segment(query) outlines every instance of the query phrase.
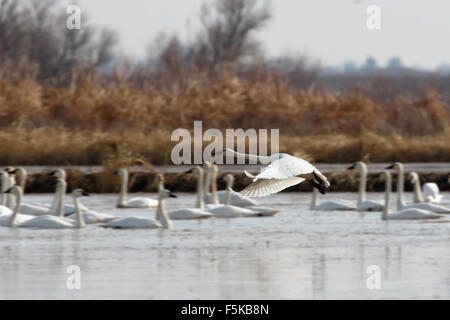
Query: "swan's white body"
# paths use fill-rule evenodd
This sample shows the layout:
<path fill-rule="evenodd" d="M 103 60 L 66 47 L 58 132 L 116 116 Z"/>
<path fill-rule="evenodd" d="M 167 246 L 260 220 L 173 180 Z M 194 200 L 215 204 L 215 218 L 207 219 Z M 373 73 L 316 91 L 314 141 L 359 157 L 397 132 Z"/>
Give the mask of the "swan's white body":
<path fill-rule="evenodd" d="M 10 189 L 12 193 L 16 195 L 17 204 L 10 222 L 11 227 L 29 228 L 52 229 L 79 228 L 84 227 L 84 223 L 83 218 L 79 209 L 77 211 L 77 215 L 78 219 L 75 223 L 69 219 L 60 216 L 46 215 L 34 217 L 28 219 L 24 222 L 17 221 L 18 214 L 22 192 L 21 188 L 16 186 Z M 76 189 L 73 193 L 74 200 L 76 207 L 78 203 L 78 198 L 85 194 L 81 189 Z M 62 203 L 60 203 L 59 206 L 60 215 L 62 215 Z M 59 179 L 58 183 L 66 183 Z"/>
<path fill-rule="evenodd" d="M 439 194 L 439 188 L 436 183 L 425 183 L 422 187 L 421 191 L 420 184 L 420 180 L 418 174 L 415 172 L 410 172 L 410 180 L 414 187 L 414 203 L 419 203 L 426 202 L 438 204 L 442 201 L 442 195 Z"/>
<path fill-rule="evenodd" d="M 81 213 L 86 224 L 90 224 L 105 223 L 118 219 L 117 217 L 102 213 L 101 213 L 94 211 L 87 209 L 89 210 L 81 211 Z M 78 218 L 76 213 L 68 216 L 67 217 L 69 220 L 74 221 Z"/>
<path fill-rule="evenodd" d="M 397 185 L 397 210 L 410 209 L 420 209 L 437 213 L 450 213 L 450 209 L 442 206 L 430 203 L 415 203 L 406 205 L 404 199 L 404 169 L 403 164 L 397 162 L 388 168 L 395 168 L 397 172 L 398 176 Z"/>
<path fill-rule="evenodd" d="M 341 211 L 356 210 L 355 205 L 348 201 L 342 200 L 338 201 L 332 200 L 323 202 L 319 204 L 318 203 L 318 193 L 317 189 L 313 188 L 313 194 L 312 201 L 310 206 L 310 210 L 319 211 Z"/>
<path fill-rule="evenodd" d="M 356 210 L 361 211 L 382 211 L 384 207 L 382 203 L 377 201 L 367 200 L 366 197 L 366 191 L 367 171 L 367 167 L 365 163 L 361 161 L 358 161 L 349 168 L 352 169 L 357 169 L 360 175 L 359 189 L 358 194 L 358 199 L 357 203 Z"/>
<path fill-rule="evenodd" d="M 170 197 L 177 197 L 166 190 L 163 189 L 158 192 L 158 201 L 157 214 L 158 220 L 153 219 L 148 217 L 136 216 L 132 216 L 119 219 L 112 221 L 100 226 L 107 228 L 120 229 L 162 229 L 160 228 L 169 229 L 172 227 L 172 223 L 165 209 L 164 200 Z"/>
<path fill-rule="evenodd" d="M 433 219 L 442 218 L 443 216 L 435 213 L 417 208 L 410 208 L 404 209 L 395 213 L 389 213 L 389 205 L 391 189 L 391 176 L 388 170 L 384 172 L 385 180 L 385 202 L 383 211 L 382 216 L 382 220 L 406 220 L 429 219 Z"/>
<path fill-rule="evenodd" d="M 128 171 L 125 169 L 121 169 L 117 172 L 121 177 L 121 185 L 119 198 L 117 206 L 119 208 L 141 208 L 158 207 L 158 200 L 153 199 L 144 197 L 137 197 L 127 200 L 128 178 Z"/>
<path fill-rule="evenodd" d="M 241 158 L 248 159 L 255 162 L 259 161 L 263 163 L 271 163 L 262 169 L 256 177 L 247 172 L 244 173 L 254 181 L 240 192 L 241 195 L 251 197 L 262 197 L 279 192 L 291 186 L 301 183 L 306 179 L 315 181 L 327 190 L 330 185 L 326 177 L 314 166 L 305 160 L 284 153 L 280 153 L 269 156 L 261 156 L 249 154 L 244 154 L 236 152 L 230 149 L 224 149 L 225 152 L 228 152 Z"/>

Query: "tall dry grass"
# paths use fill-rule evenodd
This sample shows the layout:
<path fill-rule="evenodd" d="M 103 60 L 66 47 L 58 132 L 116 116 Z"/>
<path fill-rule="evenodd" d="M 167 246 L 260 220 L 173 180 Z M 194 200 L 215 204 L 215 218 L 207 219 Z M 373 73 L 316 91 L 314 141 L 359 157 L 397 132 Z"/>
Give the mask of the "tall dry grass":
<path fill-rule="evenodd" d="M 430 88 L 420 100 L 401 96 L 384 104 L 377 103 L 359 91 L 340 93 L 327 91 L 294 89 L 279 77 L 264 77 L 257 81 L 247 81 L 228 70 L 212 78 L 199 72 L 165 86 L 155 85 L 148 79 L 137 86 L 133 79 L 123 74 L 107 79 L 94 73 L 79 73 L 72 75 L 67 86 L 58 86 L 53 83 L 40 84 L 32 72 L 22 72 L 20 76 L 12 77 L 0 69 L 0 163 L 29 165 L 38 164 L 54 165 L 67 164 L 100 164 L 111 159 L 126 159 L 136 157 L 148 159 L 154 164 L 170 164 L 170 150 L 174 144 L 170 140 L 170 132 L 177 128 L 193 129 L 193 120 L 202 120 L 204 131 L 208 128 L 280 128 L 280 150 L 286 152 L 308 154 L 317 162 L 348 162 L 367 157 L 372 161 L 450 161 L 450 106 Z"/>

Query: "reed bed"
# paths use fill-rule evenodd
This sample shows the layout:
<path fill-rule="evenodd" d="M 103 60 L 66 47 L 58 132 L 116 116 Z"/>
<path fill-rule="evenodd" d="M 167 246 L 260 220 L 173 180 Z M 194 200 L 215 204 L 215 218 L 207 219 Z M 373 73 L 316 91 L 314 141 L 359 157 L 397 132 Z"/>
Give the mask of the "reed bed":
<path fill-rule="evenodd" d="M 364 159 L 371 161 L 437 162 L 450 161 L 450 107 L 431 87 L 422 98 L 410 98 L 405 95 L 382 104 L 374 101 L 357 90 L 344 93 L 311 89 L 305 90 L 295 89 L 278 77 L 266 77 L 249 81 L 228 70 L 213 77 L 199 72 L 164 85 L 151 81 L 151 76 L 139 83 L 125 75 L 116 75 L 107 79 L 93 72 L 74 73 L 64 86 L 50 82 L 40 83 L 30 71 L 13 76 L 0 70 L 0 165 L 98 165 L 114 159 L 144 158 L 155 164 L 171 164 L 170 153 L 175 143 L 170 141 L 171 131 L 177 128 L 193 129 L 193 120 L 203 120 L 203 131 L 209 128 L 280 129 L 280 151 L 295 154 L 308 154 L 313 161 L 330 163 L 349 162 Z"/>

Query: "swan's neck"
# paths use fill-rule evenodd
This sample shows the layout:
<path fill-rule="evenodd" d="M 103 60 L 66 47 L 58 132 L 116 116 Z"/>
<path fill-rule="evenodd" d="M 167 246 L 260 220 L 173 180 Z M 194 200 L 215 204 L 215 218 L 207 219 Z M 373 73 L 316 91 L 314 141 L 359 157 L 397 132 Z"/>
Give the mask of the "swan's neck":
<path fill-rule="evenodd" d="M 237 152 L 231 149 L 227 148 L 226 151 L 231 154 L 236 156 L 238 160 L 238 164 L 245 164 L 245 160 L 249 160 L 250 163 L 258 163 L 259 160 L 262 163 L 266 164 L 270 163 L 271 159 L 271 157 L 265 156 L 261 156 L 252 154 L 248 154 Z M 227 163 L 229 163 L 228 160 Z"/>
<path fill-rule="evenodd" d="M 158 204 L 157 215 L 159 218 L 159 222 L 161 223 L 162 227 L 166 229 L 170 229 L 172 226 L 172 224 L 170 218 L 169 218 L 165 209 L 165 204 L 164 200 L 160 198 Z"/>
<path fill-rule="evenodd" d="M 209 168 L 206 173 L 204 181 L 205 181 L 204 188 L 203 193 L 204 191 L 204 197 L 206 198 L 208 195 L 210 190 L 210 186 L 211 174 Z"/>
<path fill-rule="evenodd" d="M 63 181 L 58 187 L 58 201 L 59 205 L 57 209 L 58 209 L 57 213 L 59 217 L 64 217 L 64 198 L 66 191 L 67 185 L 65 181 Z"/>
<path fill-rule="evenodd" d="M 16 199 L 12 193 L 8 193 L 6 197 L 6 206 L 11 209 L 14 209 L 16 203 L 15 199 Z M 14 178 L 10 176 L 7 180 L 7 189 L 14 186 L 15 182 Z"/>
<path fill-rule="evenodd" d="M 367 168 L 365 164 L 361 164 L 360 167 L 360 179 L 359 188 L 358 205 L 363 202 L 366 201 L 366 193 L 367 173 Z"/>
<path fill-rule="evenodd" d="M 74 196 L 74 204 L 77 218 L 77 222 L 76 226 L 77 228 L 81 228 L 85 226 L 85 223 L 83 215 L 80 209 L 79 198 Z M 60 207 L 63 207 L 63 202 L 60 202 Z M 60 208 L 59 210 L 61 210 Z"/>
<path fill-rule="evenodd" d="M 4 174 L 2 174 L 0 184 L 1 182 L 1 186 L 0 193 L 1 191 L 0 198 L 0 205 L 5 205 L 5 198 L 6 198 L 4 193 L 7 189 L 6 175 Z"/>
<path fill-rule="evenodd" d="M 124 171 L 121 180 L 121 184 L 119 200 L 119 206 L 121 206 L 125 205 L 127 195 L 128 181 L 128 172 Z"/>
<path fill-rule="evenodd" d="M 419 183 L 419 178 L 417 177 L 414 182 L 414 201 L 415 203 L 419 203 L 424 202 L 423 196 L 421 190 L 420 181 Z"/>
<path fill-rule="evenodd" d="M 10 226 L 13 227 L 15 224 L 20 207 L 22 198 L 22 193 L 20 192 L 15 192 L 13 196 L 15 195 L 16 204 L 14 208 L 13 214 L 12 214 L 10 222 Z"/>
<path fill-rule="evenodd" d="M 18 169 L 19 181 L 19 185 L 22 189 L 24 193 L 25 191 L 27 175 L 26 171 L 23 169 Z"/>
<path fill-rule="evenodd" d="M 404 201 L 404 169 L 402 165 L 398 165 L 397 170 L 397 176 L 398 174 L 397 180 L 398 178 L 397 185 L 397 210 L 401 210 L 405 204 Z"/>
<path fill-rule="evenodd" d="M 211 185 L 212 186 L 212 190 L 213 204 L 218 205 L 220 204 L 218 197 L 217 190 L 217 172 L 213 169 Z"/>
<path fill-rule="evenodd" d="M 198 173 L 197 182 L 197 194 L 196 207 L 200 209 L 204 209 L 204 189 L 203 191 L 204 183 L 204 174 L 202 170 L 201 169 Z"/>
<path fill-rule="evenodd" d="M 311 209 L 312 209 L 316 206 L 318 205 L 318 193 L 317 189 L 313 187 L 313 194 L 311 203 L 310 208 Z"/>
<path fill-rule="evenodd" d="M 228 206 L 232 205 L 231 204 L 231 191 L 230 191 L 233 185 L 233 183 L 230 179 L 229 181 L 228 179 L 226 189 L 226 193 L 225 204 Z"/>
<path fill-rule="evenodd" d="M 391 188 L 391 179 L 390 175 L 386 177 L 385 186 L 385 204 L 382 213 L 382 219 L 385 220 L 388 218 L 389 211 L 389 207 Z"/>

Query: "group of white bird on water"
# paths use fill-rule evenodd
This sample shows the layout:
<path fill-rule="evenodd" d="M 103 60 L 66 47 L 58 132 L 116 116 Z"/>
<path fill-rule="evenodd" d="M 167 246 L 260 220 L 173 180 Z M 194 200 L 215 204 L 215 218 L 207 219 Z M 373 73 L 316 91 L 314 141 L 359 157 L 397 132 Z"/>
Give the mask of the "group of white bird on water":
<path fill-rule="evenodd" d="M 80 198 L 90 195 L 81 189 L 72 190 L 73 205 L 65 204 L 64 199 L 67 187 L 65 170 L 57 169 L 49 174 L 56 176 L 56 187 L 52 204 L 29 204 L 22 201 L 27 174 L 23 168 L 15 168 L 9 167 L 0 172 L 1 191 L 0 208 L 0 226 L 10 227 L 51 229 L 62 228 L 81 228 L 88 224 L 98 224 L 103 227 L 118 229 L 160 228 L 168 229 L 172 227 L 172 220 L 185 220 L 215 218 L 261 217 L 274 216 L 279 210 L 262 206 L 250 198 L 268 196 L 305 181 L 310 182 L 314 190 L 310 209 L 314 211 L 354 210 L 361 211 L 382 211 L 382 220 L 434 219 L 441 218 L 450 213 L 450 208 L 439 205 L 443 196 L 439 194 L 439 189 L 435 183 L 425 183 L 421 191 L 418 173 L 410 173 L 410 181 L 414 187 L 414 204 L 404 204 L 404 166 L 400 163 L 391 164 L 382 174 L 385 181 L 385 199 L 383 203 L 366 199 L 367 166 L 362 162 L 357 162 L 347 169 L 359 171 L 360 179 L 358 200 L 356 204 L 346 200 L 318 202 L 318 192 L 324 194 L 330 187 L 329 181 L 317 168 L 305 160 L 283 153 L 276 154 L 269 157 L 238 153 L 230 149 L 225 149 L 217 154 L 220 155 L 229 152 L 235 156 L 247 159 L 265 160 L 267 164 L 256 177 L 245 171 L 246 175 L 252 179 L 252 183 L 240 192 L 233 191 L 233 177 L 230 173 L 224 176 L 227 185 L 225 190 L 217 191 L 218 166 L 210 163 L 195 167 L 187 172 L 195 175 L 197 179 L 196 207 L 178 209 L 169 211 L 165 210 L 165 200 L 176 195 L 164 188 L 164 179 L 162 174 L 158 174 L 158 199 L 144 197 L 127 199 L 128 173 L 124 168 L 114 173 L 121 176 L 121 185 L 117 208 L 156 208 L 156 216 L 153 220 L 148 214 L 128 216 L 123 218 L 93 211 L 80 203 Z M 397 210 L 394 214 L 389 212 L 391 188 L 391 178 L 390 169 L 395 169 L 398 175 L 397 194 Z"/>

